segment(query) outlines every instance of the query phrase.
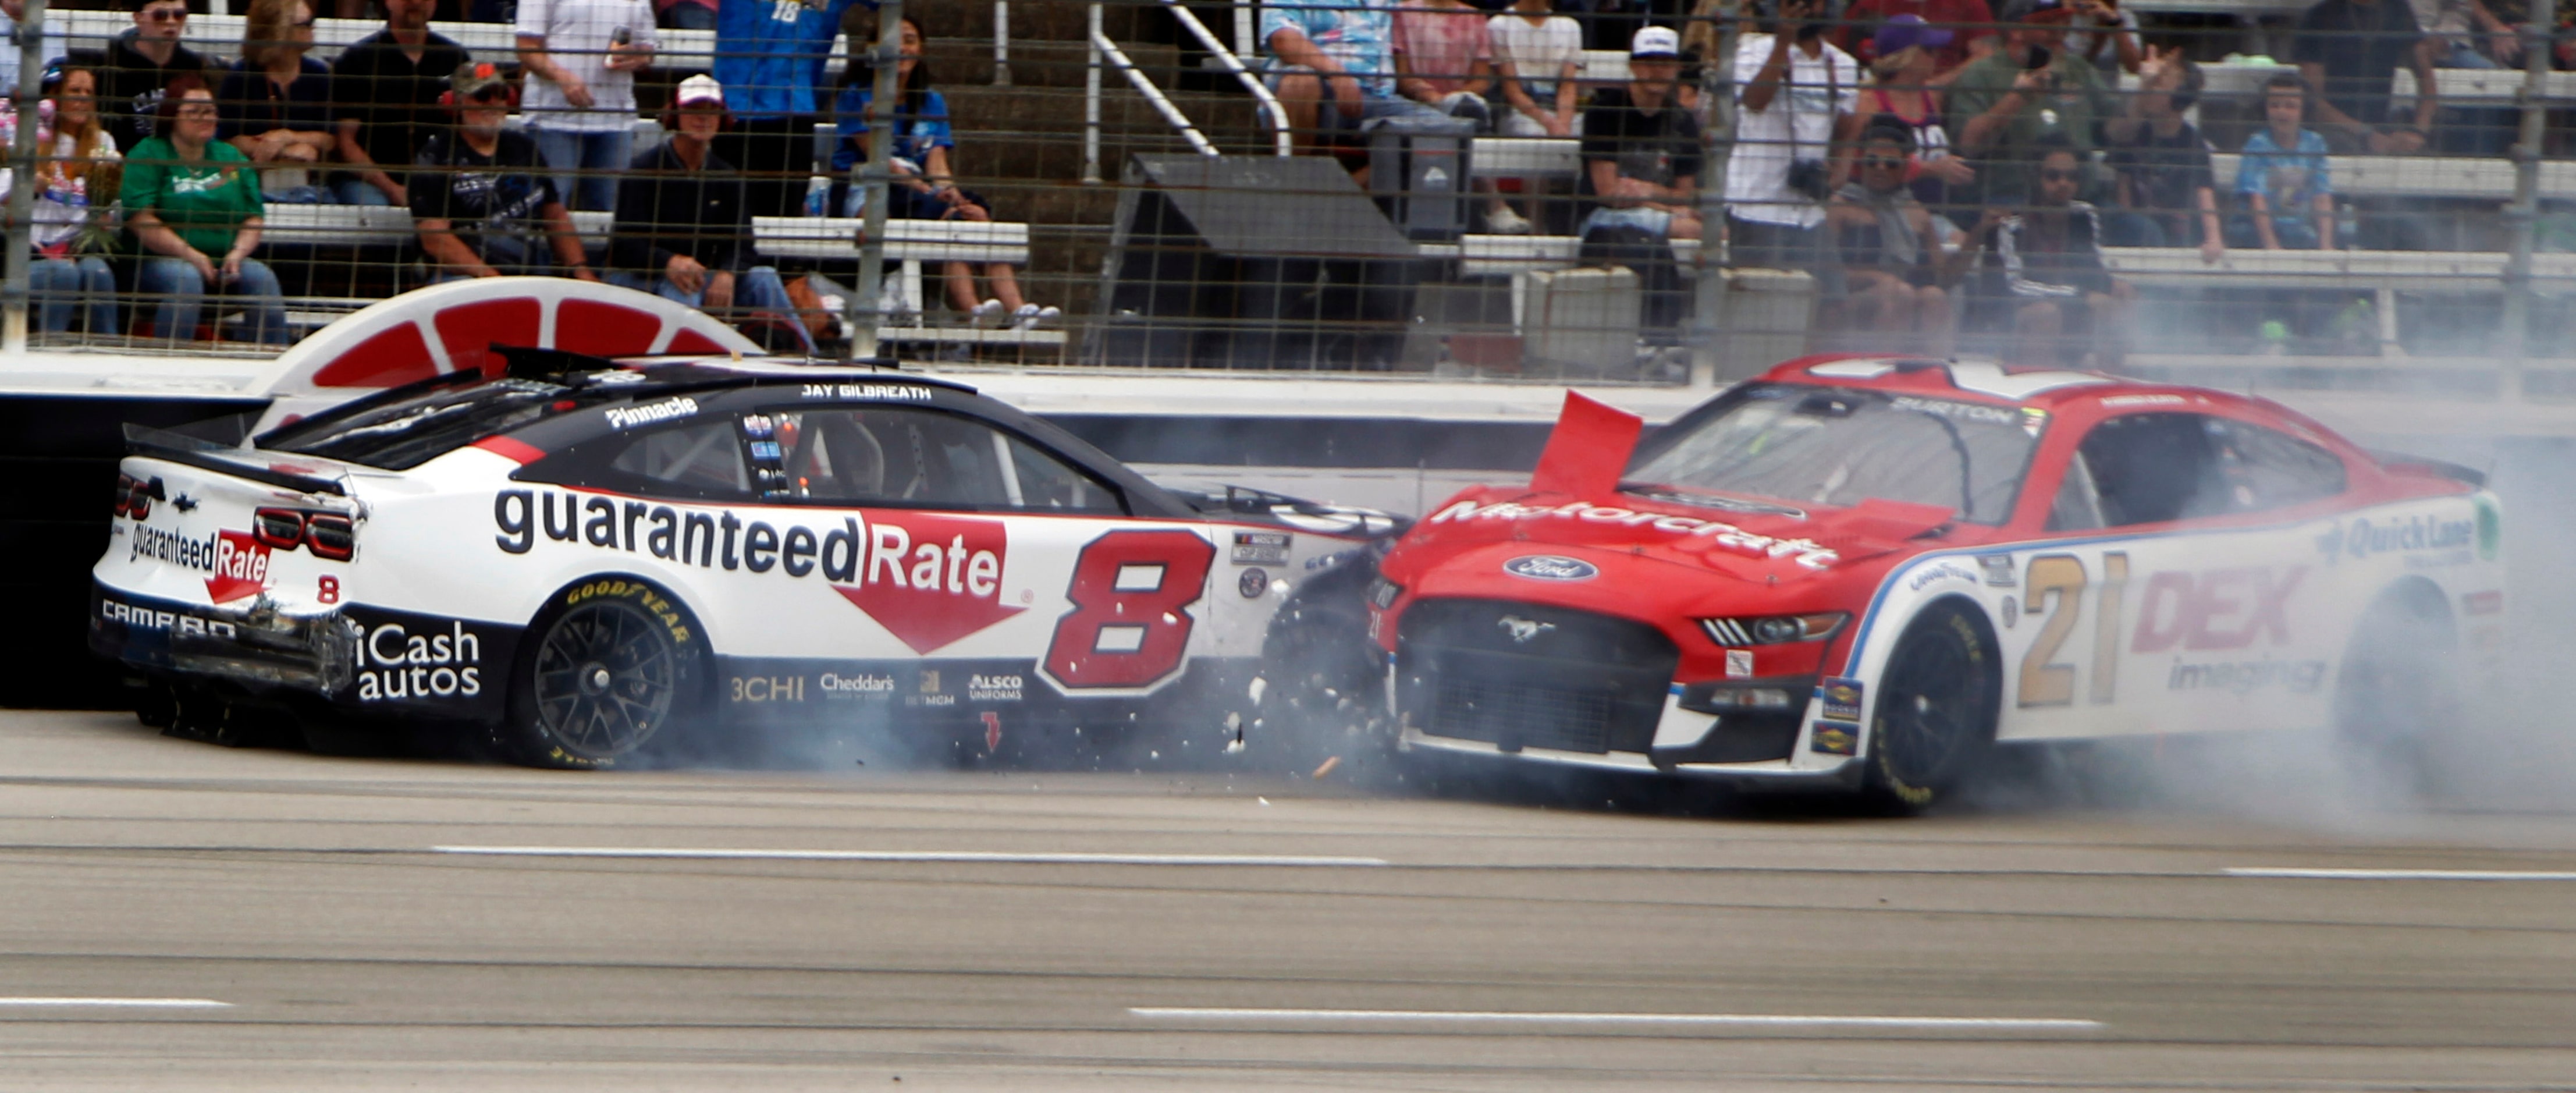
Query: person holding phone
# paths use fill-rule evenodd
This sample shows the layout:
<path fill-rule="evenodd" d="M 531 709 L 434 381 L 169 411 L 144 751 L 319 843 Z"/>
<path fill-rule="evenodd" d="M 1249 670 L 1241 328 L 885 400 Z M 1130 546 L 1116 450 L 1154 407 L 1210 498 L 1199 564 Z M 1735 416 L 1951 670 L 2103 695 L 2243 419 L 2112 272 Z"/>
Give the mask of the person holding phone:
<path fill-rule="evenodd" d="M 610 211 L 617 201 L 618 175 L 631 161 L 632 132 L 637 114 L 633 75 L 651 64 L 657 45 L 652 8 L 646 0 L 520 0 L 514 29 L 520 66 L 528 73 L 521 109 L 546 161 L 556 174 L 555 187 L 571 210 Z"/>
<path fill-rule="evenodd" d="M 2120 108 L 2114 91 L 2092 64 L 2061 49 L 2076 11 L 2060 0 L 2012 0 L 2002 16 L 2011 26 L 2004 48 L 1967 66 L 1949 87 L 1948 112 L 1953 146 L 1972 159 L 1986 202 L 2026 200 L 2036 192 L 2035 173 L 2041 142 L 2055 137 L 2074 149 L 2086 175 L 2078 192 L 2097 193 L 2102 181 L 2089 170 L 2098 146 L 2098 120 L 2116 117 Z"/>
<path fill-rule="evenodd" d="M 1732 262 L 1737 265 L 1805 269 L 1838 282 L 1840 265 L 1827 259 L 1820 244 L 1825 202 L 1850 176 L 1850 153 L 1860 129 L 1858 108 L 1861 79 L 1858 62 L 1824 37 L 1829 21 L 1823 0 L 1774 0 L 1761 32 L 1740 37 L 1734 70 L 1739 74 L 1737 144 L 1726 176 L 1727 228 Z M 1838 284 L 1827 283 L 1826 295 L 1837 295 Z"/>

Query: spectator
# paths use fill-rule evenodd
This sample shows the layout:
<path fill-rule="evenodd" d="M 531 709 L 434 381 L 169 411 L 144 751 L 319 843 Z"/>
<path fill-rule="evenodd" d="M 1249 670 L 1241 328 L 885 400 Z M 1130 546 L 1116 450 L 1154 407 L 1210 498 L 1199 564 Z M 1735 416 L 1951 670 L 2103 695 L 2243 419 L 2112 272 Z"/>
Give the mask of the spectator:
<path fill-rule="evenodd" d="M 2006 48 L 1970 64 L 1949 87 L 1948 112 L 1955 144 L 1977 164 L 1987 201 L 2019 202 L 2035 193 L 2032 172 L 2044 141 L 2062 137 L 2075 150 L 2080 162 L 2089 163 L 2096 148 L 2097 122 L 2118 112 L 2113 93 L 2093 66 L 2060 50 L 2073 11 L 2056 0 L 2011 0 L 2003 18 L 2011 25 Z"/>
<path fill-rule="evenodd" d="M 2177 48 L 2155 51 L 2141 66 L 2139 90 L 2129 97 L 2123 114 L 2104 123 L 2111 167 L 2117 176 L 2120 211 L 2106 219 L 2106 240 L 2110 245 L 2159 247 L 2198 244 L 2204 262 L 2216 263 L 2225 248 L 2217 208 L 2209 146 L 2196 127 L 2182 117 L 2204 88 L 2204 73 Z"/>
<path fill-rule="evenodd" d="M 1980 329 L 2005 328 L 2015 337 L 2010 359 L 2023 364 L 2042 364 L 2074 356 L 2089 339 L 2096 368 L 2118 365 L 2133 287 L 2109 276 L 2100 251 L 2098 222 L 2093 207 L 2076 199 L 2084 178 L 2072 141 L 2052 136 L 2039 149 L 2034 197 L 2027 208 L 1990 205 L 1973 232 L 1972 252 L 1982 257 L 1982 275 L 1969 307 L 1970 322 Z"/>
<path fill-rule="evenodd" d="M 2237 245 L 2271 249 L 2334 249 L 2336 224 L 2327 143 L 2321 135 L 2302 127 L 2306 88 L 2297 77 L 2284 74 L 2266 82 L 2264 103 L 2267 126 L 2251 135 L 2244 147 L 2235 189 L 2247 206 L 2240 220 Z"/>
<path fill-rule="evenodd" d="M 1954 32 L 1930 26 L 1919 15 L 1901 14 L 1888 17 L 1871 40 L 1873 83 L 1861 91 L 1857 114 L 1875 119 L 1894 118 L 1907 125 L 1914 164 L 1912 190 L 1918 201 L 1931 208 L 1933 215 L 1947 218 L 1953 210 L 1952 186 L 1964 190 L 1976 181 L 1976 172 L 1964 157 L 1952 154 L 1940 110 L 1940 96 L 1932 84 L 1938 51 L 1953 41 Z"/>
<path fill-rule="evenodd" d="M 301 0 L 254 0 L 246 21 L 242 55 L 225 76 L 216 94 L 221 116 L 217 137 L 229 142 L 261 168 L 261 190 L 266 201 L 285 203 L 319 203 L 327 198 L 312 172 L 336 144 L 331 113 L 330 69 L 306 55 L 315 37 L 312 10 Z"/>
<path fill-rule="evenodd" d="M 223 288 L 249 311 L 254 339 L 279 345 L 289 341 L 278 278 L 253 256 L 261 240 L 262 202 L 257 176 L 250 159 L 235 147 L 216 139 L 219 111 L 213 94 L 196 72 L 174 76 L 157 106 L 153 135 L 139 142 L 128 157 L 120 193 L 129 228 L 146 253 L 137 271 L 137 292 L 158 301 L 151 335 L 165 339 L 193 337 L 208 288 Z"/>
<path fill-rule="evenodd" d="M 894 115 L 895 134 L 891 147 L 897 178 L 889 185 L 889 218 L 989 222 L 991 209 L 982 196 L 954 186 L 949 156 L 955 145 L 946 101 L 932 86 L 931 71 L 921 58 L 923 39 L 919 27 L 908 18 L 903 21 L 898 81 L 903 93 Z M 986 276 L 993 295 L 978 304 L 971 263 L 953 260 L 945 264 L 944 278 L 951 305 L 983 326 L 1006 320 L 1021 330 L 1058 317 L 1060 308 L 1037 306 L 1023 299 L 1009 264 L 996 262 L 986 265 Z M 836 101 L 840 142 L 833 159 L 835 173 L 843 175 L 866 158 L 874 81 L 872 72 L 855 69 Z M 864 213 L 865 190 L 851 185 L 841 199 L 845 216 Z"/>
<path fill-rule="evenodd" d="M 24 17 L 24 0 L 0 0 L 0 93 L 13 93 L 19 86 L 23 51 L 15 45 L 18 21 Z M 39 57 L 58 60 L 65 55 L 58 30 L 49 30 L 40 45 Z"/>
<path fill-rule="evenodd" d="M 1862 331 L 1904 336 L 1904 351 L 1947 358 L 1955 347 L 1955 322 L 1946 285 L 1954 284 L 1975 256 L 1972 250 L 1944 257 L 1942 246 L 1961 234 L 1953 224 L 1924 208 L 1905 184 L 1907 170 L 1917 152 L 1912 124 L 1892 115 L 1878 115 L 1863 128 L 1857 160 L 1857 180 L 1842 187 L 1827 209 L 1829 231 L 1841 256 L 1852 327 Z"/>
<path fill-rule="evenodd" d="M 668 29 L 699 31 L 713 31 L 718 28 L 719 18 L 718 5 L 712 0 L 659 0 L 657 6 L 661 26 Z"/>
<path fill-rule="evenodd" d="M 1965 66 L 1996 51 L 2001 41 L 1993 13 L 1986 0 L 1856 0 L 1845 11 L 1836 43 L 1865 62 L 1874 63 L 1878 57 L 1874 34 L 1888 20 L 1907 15 L 1949 35 L 1937 46 L 1925 46 L 1931 55 L 1931 73 L 1924 83 L 1934 88 L 1948 86 Z"/>
<path fill-rule="evenodd" d="M 556 171 L 555 188 L 570 208 L 593 212 L 613 209 L 620 193 L 617 174 L 633 157 L 631 147 L 637 112 L 633 74 L 651 64 L 657 45 L 652 13 L 646 0 L 519 0 L 515 26 L 517 57 L 526 76 L 522 112 L 546 162 Z"/>
<path fill-rule="evenodd" d="M 2411 154 L 2425 147 L 2439 105 L 2437 88 L 2423 47 L 2424 36 L 2410 7 L 2395 0 L 2321 0 L 2301 15 L 2293 55 L 2313 99 L 2316 121 L 2335 150 L 2348 153 Z M 2418 92 L 2411 119 L 2391 115 L 2392 79 L 2400 67 L 2414 71 Z"/>
<path fill-rule="evenodd" d="M 1372 119 L 1400 116 L 1435 117 L 1440 113 L 1397 94 L 1391 50 L 1392 22 L 1390 0 L 1302 0 L 1297 4 L 1264 5 L 1261 21 L 1262 40 L 1273 56 L 1268 83 L 1288 113 L 1291 126 L 1310 149 L 1338 144 Z"/>
<path fill-rule="evenodd" d="M 380 0 L 386 9 L 386 27 L 349 46 L 333 67 L 337 155 L 347 169 L 332 180 L 336 195 L 345 204 L 408 207 L 407 168 L 442 121 L 435 112 L 447 78 L 471 58 L 456 42 L 427 29 L 435 0 Z"/>
<path fill-rule="evenodd" d="M 871 48 L 878 38 L 872 0 L 811 0 L 795 3 L 736 0 L 719 5 L 713 76 L 724 86 L 734 123 L 719 139 L 718 151 L 746 174 L 746 192 L 754 215 L 789 216 L 801 214 L 806 184 L 811 175 L 813 126 L 819 112 L 818 88 L 823 88 L 823 69 L 847 17 L 853 53 Z"/>
<path fill-rule="evenodd" d="M 2499 20 L 2481 0 L 2409 0 L 2412 11 L 2430 42 L 2430 60 L 2436 68 L 2499 69 L 2518 59 L 2522 49 L 2512 27 Z M 2496 53 L 2492 58 L 2478 49 L 2482 37 Z"/>
<path fill-rule="evenodd" d="M 40 88 L 54 106 L 50 134 L 40 122 L 36 154 L 40 157 L 32 201 L 30 287 L 42 330 L 53 334 L 68 330 L 76 308 L 86 311 L 92 334 L 119 334 L 114 277 L 94 233 L 112 226 L 111 206 L 120 170 L 117 150 L 99 122 L 95 102 L 95 74 L 86 69 L 58 64 L 43 72 Z M 16 110 L 0 110 L 0 145 L 14 146 L 17 120 Z M 0 195 L 13 189 L 14 170 L 0 167 Z"/>
<path fill-rule="evenodd" d="M 457 122 L 450 130 L 430 136 L 414 164 L 415 185 L 409 187 L 412 212 L 433 283 L 466 278 L 566 271 L 576 279 L 600 281 L 587 262 L 568 215 L 554 189 L 533 139 L 503 126 L 510 109 L 510 90 L 498 67 L 487 61 L 462 65 L 450 79 Z"/>
<path fill-rule="evenodd" d="M 2134 11 L 2119 7 L 2116 0 L 2073 0 L 2076 14 L 2060 48 L 2093 66 L 2106 83 L 2115 86 L 2122 73 L 2137 74 L 2145 58 L 2138 21 Z"/>
<path fill-rule="evenodd" d="M 1578 134 L 1580 117 L 1575 111 L 1583 53 L 1581 30 L 1571 18 L 1551 14 L 1550 0 L 1514 0 L 1511 10 L 1493 16 L 1486 24 L 1506 109 L 1496 121 L 1497 134 L 1508 137 L 1570 137 Z M 1488 229 L 1503 234 L 1524 234 L 1543 221 L 1540 204 L 1546 183 L 1540 178 L 1516 180 L 1526 202 L 1527 219 L 1513 213 L 1498 195 L 1488 208 Z"/>
<path fill-rule="evenodd" d="M 750 255 L 751 222 L 741 175 L 712 151 L 712 142 L 725 121 L 724 90 L 715 80 L 698 74 L 681 82 L 663 124 L 672 132 L 666 141 L 634 158 L 620 181 L 613 238 L 610 282 L 722 315 L 738 305 L 774 315 L 778 325 L 794 331 L 808 354 L 815 350 L 775 267 L 743 265 Z"/>
<path fill-rule="evenodd" d="M 1839 267 L 1824 254 L 1818 229 L 1825 220 L 1823 204 L 1848 176 L 1850 141 L 1858 131 L 1859 69 L 1852 57 L 1825 41 L 1824 6 L 1817 0 L 1780 0 L 1777 17 L 1761 32 L 1741 36 L 1734 68 L 1739 75 L 1737 145 L 1726 178 L 1727 227 L 1733 264 L 1808 269 L 1823 277 L 1838 276 Z"/>
<path fill-rule="evenodd" d="M 1493 53 L 1488 30 L 1488 16 L 1460 0 L 1407 0 L 1393 16 L 1392 44 L 1399 94 L 1451 116 L 1474 119 L 1480 131 L 1491 131 L 1492 121 L 1485 97 L 1493 82 Z"/>
<path fill-rule="evenodd" d="M 210 68 L 201 56 L 179 43 L 189 11 L 183 0 L 144 0 L 133 12 L 135 27 L 110 41 L 100 73 L 103 77 L 104 112 L 120 151 L 130 155 L 142 139 L 152 135 L 168 83 L 183 74 L 205 75 Z"/>

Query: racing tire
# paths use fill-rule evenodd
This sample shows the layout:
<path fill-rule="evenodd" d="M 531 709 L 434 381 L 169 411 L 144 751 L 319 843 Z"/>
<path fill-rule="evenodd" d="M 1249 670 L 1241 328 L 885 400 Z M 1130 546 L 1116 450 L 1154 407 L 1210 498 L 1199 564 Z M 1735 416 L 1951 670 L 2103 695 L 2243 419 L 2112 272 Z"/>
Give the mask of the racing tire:
<path fill-rule="evenodd" d="M 592 771 L 673 757 L 683 723 L 701 717 L 706 689 L 705 638 L 694 617 L 670 593 L 640 578 L 602 575 L 559 590 L 526 631 L 516 659 L 506 711 L 494 737 L 504 754 L 525 766 Z"/>
<path fill-rule="evenodd" d="M 2427 581 L 2408 581 L 2385 591 L 2362 616 L 2338 669 L 2333 709 L 2333 747 L 2351 775 L 2409 798 L 2409 804 L 2421 804 L 2441 791 L 2446 740 L 2464 708 L 2458 666 L 2458 639 L 2444 594 Z"/>
<path fill-rule="evenodd" d="M 1339 757 L 1343 763 L 1375 760 L 1392 751 L 1392 734 L 1387 729 L 1384 664 L 1375 642 L 1369 636 L 1364 591 L 1375 574 L 1374 565 L 1354 564 L 1311 580 L 1280 607 L 1265 635 L 1261 668 L 1262 692 L 1250 716 L 1259 720 L 1258 734 L 1278 743 L 1272 751 L 1297 773 L 1307 773 L 1327 758 Z"/>
<path fill-rule="evenodd" d="M 1978 772 L 1994 740 L 2002 693 L 1998 643 L 1980 610 L 1959 601 L 1939 601 L 1922 611 L 1904 630 L 1880 678 L 1870 727 L 1865 788 L 1880 804 L 1903 813 L 1921 812 L 1947 799 Z"/>

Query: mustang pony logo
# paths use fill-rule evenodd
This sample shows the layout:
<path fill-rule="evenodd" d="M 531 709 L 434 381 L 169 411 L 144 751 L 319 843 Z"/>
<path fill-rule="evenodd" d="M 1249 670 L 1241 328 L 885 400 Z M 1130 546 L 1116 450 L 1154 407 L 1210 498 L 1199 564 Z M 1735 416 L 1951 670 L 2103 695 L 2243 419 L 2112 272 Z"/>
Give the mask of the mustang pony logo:
<path fill-rule="evenodd" d="M 1556 629 L 1555 624 L 1525 619 L 1514 616 L 1504 616 L 1498 620 L 1498 626 L 1509 635 L 1516 644 L 1526 644 L 1542 634 Z"/>

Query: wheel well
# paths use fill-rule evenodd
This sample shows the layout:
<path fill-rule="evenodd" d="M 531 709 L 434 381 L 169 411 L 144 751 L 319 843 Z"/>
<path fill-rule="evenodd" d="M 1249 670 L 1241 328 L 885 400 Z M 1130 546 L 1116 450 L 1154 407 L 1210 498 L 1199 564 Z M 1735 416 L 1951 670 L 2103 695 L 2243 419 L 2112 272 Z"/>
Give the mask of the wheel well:
<path fill-rule="evenodd" d="M 2456 637 L 2456 621 L 2453 617 L 2449 596 L 2432 579 L 2419 575 L 2407 575 L 2383 589 L 2361 616 L 2363 627 L 2368 628 L 2374 622 L 2393 613 L 2406 621 L 2438 625 L 2445 635 Z M 2368 634 L 2357 634 L 2356 638 L 2365 638 Z"/>

